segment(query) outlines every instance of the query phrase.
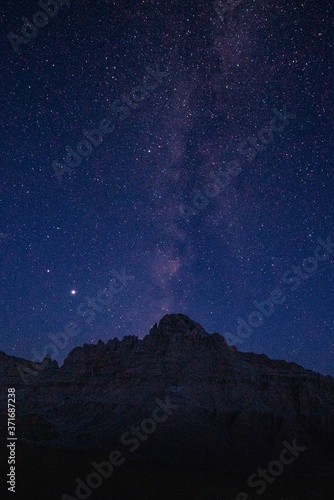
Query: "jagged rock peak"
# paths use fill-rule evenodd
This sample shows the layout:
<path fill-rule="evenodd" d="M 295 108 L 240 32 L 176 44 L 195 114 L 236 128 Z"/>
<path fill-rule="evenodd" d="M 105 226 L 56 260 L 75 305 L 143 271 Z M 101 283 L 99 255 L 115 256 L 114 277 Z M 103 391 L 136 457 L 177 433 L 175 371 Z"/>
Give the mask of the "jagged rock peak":
<path fill-rule="evenodd" d="M 209 335 L 202 326 L 198 323 L 192 320 L 186 315 L 180 313 L 178 314 L 167 314 L 160 320 L 158 325 L 156 324 L 152 327 L 149 333 L 151 335 L 170 336 L 176 334 L 196 336 L 201 337 L 205 337 Z"/>

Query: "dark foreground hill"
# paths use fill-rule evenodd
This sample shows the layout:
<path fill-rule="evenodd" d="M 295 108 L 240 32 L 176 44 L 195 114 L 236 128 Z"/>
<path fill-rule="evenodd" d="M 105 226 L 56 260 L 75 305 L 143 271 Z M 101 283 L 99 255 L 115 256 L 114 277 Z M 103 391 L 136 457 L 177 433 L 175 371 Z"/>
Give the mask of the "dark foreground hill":
<path fill-rule="evenodd" d="M 198 324 L 182 314 L 166 315 L 142 341 L 133 336 L 76 348 L 70 353 L 62 367 L 48 359 L 41 365 L 0 353 L 0 377 L 5 389 L 1 395 L 1 437 L 7 436 L 5 408 L 7 387 L 16 387 L 17 425 L 17 461 L 17 499 L 23 499 L 27 489 L 35 492 L 26 498 L 129 499 L 229 499 L 246 500 L 252 498 L 288 500 L 303 498 L 318 500 L 331 497 L 334 472 L 334 379 L 302 368 L 296 364 L 270 360 L 267 356 L 239 352 L 217 333 L 209 334 Z M 3 457 L 3 472 L 8 467 Z"/>

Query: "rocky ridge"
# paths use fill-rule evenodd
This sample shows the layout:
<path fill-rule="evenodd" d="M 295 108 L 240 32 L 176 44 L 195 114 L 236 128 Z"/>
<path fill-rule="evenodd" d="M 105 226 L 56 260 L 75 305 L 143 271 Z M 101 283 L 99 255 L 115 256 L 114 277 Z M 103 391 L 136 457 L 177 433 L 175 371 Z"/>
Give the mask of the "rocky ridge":
<path fill-rule="evenodd" d="M 240 352 L 217 333 L 210 334 L 199 324 L 182 314 L 171 314 L 163 317 L 142 340 L 131 336 L 76 348 L 72 350 L 61 367 L 49 357 L 41 365 L 0 353 L 0 375 L 5 387 L 16 387 L 18 403 L 21 437 L 28 442 L 44 446 L 72 449 L 104 448 L 110 450 L 119 442 L 120 437 L 125 431 L 151 416 L 158 399 L 164 401 L 168 398 L 178 408 L 155 432 L 136 453 L 136 459 L 152 459 L 171 463 L 237 469 L 248 469 L 271 460 L 281 452 L 283 440 L 295 440 L 308 449 L 291 467 L 297 470 L 334 471 L 334 379 L 305 369 L 294 363 L 270 360 L 267 356 Z M 18 369 L 21 365 L 32 370 L 28 385 L 24 383 Z M 0 408 L 4 412 L 5 399 L 2 393 Z"/>

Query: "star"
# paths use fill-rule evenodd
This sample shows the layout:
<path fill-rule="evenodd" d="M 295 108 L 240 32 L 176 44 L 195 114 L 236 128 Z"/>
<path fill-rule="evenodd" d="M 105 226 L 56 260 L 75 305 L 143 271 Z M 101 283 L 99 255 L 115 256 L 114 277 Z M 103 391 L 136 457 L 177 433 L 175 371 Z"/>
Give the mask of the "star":
<path fill-rule="evenodd" d="M 77 294 L 77 291 L 73 289 L 72 291 L 71 289 L 71 295 L 73 295 L 73 296 Z"/>

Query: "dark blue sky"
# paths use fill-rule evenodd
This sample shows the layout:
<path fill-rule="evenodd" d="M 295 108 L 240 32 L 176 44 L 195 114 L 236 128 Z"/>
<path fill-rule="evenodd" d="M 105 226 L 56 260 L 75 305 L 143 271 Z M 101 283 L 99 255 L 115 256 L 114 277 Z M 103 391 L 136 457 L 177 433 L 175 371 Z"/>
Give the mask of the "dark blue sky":
<path fill-rule="evenodd" d="M 60 363 L 74 346 L 130 334 L 142 337 L 165 313 L 183 312 L 202 324 L 207 331 L 222 333 L 242 350 L 264 353 L 271 357 L 292 361 L 325 374 L 334 374 L 334 338 L 333 283 L 334 271 L 333 142 L 333 4 L 328 1 L 240 1 L 218 13 L 210 1 L 75 1 L 45 8 L 50 13 L 43 15 L 37 1 L 4 2 L 0 8 L 1 29 L 0 234 L 1 295 L 0 300 L 0 349 L 12 355 L 40 359 L 48 350 Z"/>

